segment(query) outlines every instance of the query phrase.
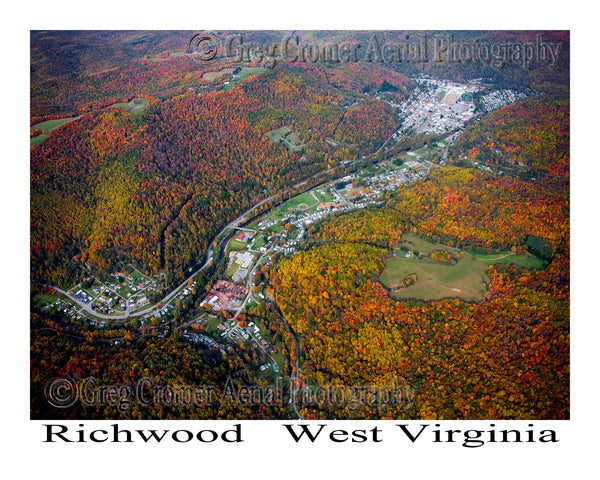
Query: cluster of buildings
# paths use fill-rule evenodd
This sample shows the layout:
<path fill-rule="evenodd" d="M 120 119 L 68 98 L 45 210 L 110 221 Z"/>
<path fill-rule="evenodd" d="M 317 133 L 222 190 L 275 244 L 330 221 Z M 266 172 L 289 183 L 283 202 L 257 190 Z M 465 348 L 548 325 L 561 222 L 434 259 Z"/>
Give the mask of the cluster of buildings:
<path fill-rule="evenodd" d="M 335 189 L 336 188 L 330 187 L 329 192 L 334 198 L 334 202 L 329 202 L 331 203 L 346 204 L 347 200 Z"/>
<path fill-rule="evenodd" d="M 235 283 L 223 280 L 219 280 L 212 288 L 205 300 L 201 302 L 200 306 L 203 307 L 208 304 L 213 311 L 228 310 L 239 307 L 241 303 L 248 293 L 248 289 L 242 285 L 236 285 Z"/>
<path fill-rule="evenodd" d="M 239 267 L 232 276 L 232 279 L 235 283 L 244 281 L 249 271 L 255 260 L 255 256 L 249 251 L 232 251 L 229 255 L 230 263 L 236 263 Z"/>
<path fill-rule="evenodd" d="M 255 233 L 250 231 L 244 231 L 235 237 L 235 239 L 241 242 L 246 243 L 254 237 Z"/>
<path fill-rule="evenodd" d="M 235 262 L 243 269 L 248 269 L 253 263 L 255 258 L 253 254 L 247 251 L 245 252 L 231 252 L 231 253 L 235 259 Z"/>
<path fill-rule="evenodd" d="M 416 95 L 415 99 L 399 106 L 401 114 L 406 118 L 399 132 L 403 132 L 413 129 L 418 133 L 436 134 L 449 132 L 458 128 L 462 128 L 465 124 L 475 113 L 475 105 L 472 98 L 472 94 L 482 89 L 479 85 L 460 84 L 447 81 L 421 77 L 416 79 L 418 86 L 415 91 Z"/>
<path fill-rule="evenodd" d="M 333 205 L 323 209 L 316 211 L 313 213 L 307 213 L 298 215 L 293 219 L 290 222 L 300 229 L 304 230 L 305 227 L 321 220 L 327 216 L 335 212 L 347 212 L 358 209 L 365 208 L 367 204 L 366 202 L 358 203 L 345 203 L 340 206 Z"/>
<path fill-rule="evenodd" d="M 483 96 L 480 99 L 481 108 L 487 113 L 491 112 L 511 103 L 527 98 L 526 94 L 507 89 L 502 90 L 497 90 Z"/>
<path fill-rule="evenodd" d="M 93 327 L 98 328 L 102 328 L 106 326 L 106 321 L 98 321 L 90 319 L 84 315 L 75 307 L 70 303 L 64 301 L 60 299 L 57 299 L 52 302 L 46 305 L 41 309 L 45 311 L 51 310 L 62 313 L 72 320 L 76 321 L 80 321 L 84 323 L 88 322 Z M 85 291 L 81 293 L 85 295 Z"/>
<path fill-rule="evenodd" d="M 365 179 L 370 188 L 370 192 L 376 197 L 386 191 L 395 191 L 400 184 L 406 185 L 426 175 L 427 171 L 427 166 L 423 163 L 411 160 L 404 163 L 405 167 L 391 171 L 387 169 L 380 173 L 370 176 Z"/>
<path fill-rule="evenodd" d="M 284 237 L 284 241 L 281 245 L 277 245 L 273 247 L 273 252 L 281 252 L 285 255 L 289 255 L 294 254 L 296 250 L 304 235 L 304 230 L 302 229 L 298 234 L 296 238 L 290 238 L 288 239 Z"/>
<path fill-rule="evenodd" d="M 241 327 L 240 324 L 234 321 L 232 328 L 225 330 L 221 335 L 222 337 L 226 337 L 234 340 L 238 339 L 241 341 L 247 341 L 250 337 L 250 330 L 246 327 Z"/>
<path fill-rule="evenodd" d="M 73 295 L 75 299 L 85 304 L 88 304 L 92 302 L 93 298 L 85 292 L 81 290 L 79 290 Z"/>
<path fill-rule="evenodd" d="M 223 345 L 218 344 L 214 339 L 206 335 L 200 333 L 194 332 L 188 332 L 187 330 L 183 332 L 183 337 L 194 343 L 199 343 L 209 348 L 217 349 L 218 347 L 221 351 L 225 352 L 227 351 L 227 347 Z"/>
<path fill-rule="evenodd" d="M 148 296 L 158 288 L 158 279 L 153 280 L 140 274 L 136 278 L 131 274 L 120 272 L 111 273 L 113 280 L 104 282 L 94 278 L 92 286 L 84 288 L 81 284 L 67 292 L 75 300 L 83 304 L 90 305 L 92 309 L 107 313 L 121 312 L 130 312 L 138 308 L 144 307 L 150 303 Z M 73 292 L 78 289 L 76 293 Z"/>
<path fill-rule="evenodd" d="M 260 231 L 262 231 L 273 226 L 277 223 L 273 220 L 268 218 L 265 218 L 258 223 L 258 227 Z"/>
<path fill-rule="evenodd" d="M 275 353 L 275 349 L 266 339 L 262 337 L 260 327 L 253 322 L 250 322 L 246 325 L 240 323 L 234 319 L 231 319 L 227 325 L 221 324 L 217 325 L 217 329 L 222 330 L 221 337 L 223 338 L 241 342 L 250 342 L 254 348 L 263 350 L 266 354 L 271 354 Z M 269 362 L 261 366 L 259 370 L 263 371 L 267 368 L 272 365 L 275 372 L 279 372 L 279 367 L 273 358 L 273 363 Z"/>
<path fill-rule="evenodd" d="M 172 304 L 170 304 L 155 312 L 154 315 L 156 318 L 160 318 L 163 316 L 167 315 L 170 311 L 174 309 L 174 305 Z"/>
<path fill-rule="evenodd" d="M 339 208 L 343 207 L 346 203 L 334 202 L 325 202 L 327 203 L 322 203 L 318 204 L 317 209 L 318 210 L 329 210 L 333 208 Z"/>

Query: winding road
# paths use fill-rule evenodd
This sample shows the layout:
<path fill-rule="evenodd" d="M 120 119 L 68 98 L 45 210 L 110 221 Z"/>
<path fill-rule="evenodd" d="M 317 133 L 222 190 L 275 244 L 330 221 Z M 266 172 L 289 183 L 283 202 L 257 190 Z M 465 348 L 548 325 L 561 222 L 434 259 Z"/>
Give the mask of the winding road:
<path fill-rule="evenodd" d="M 213 258 L 213 244 L 229 230 L 242 228 L 238 226 L 244 223 L 252 212 L 261 206 L 279 196 L 284 196 L 290 190 L 286 189 L 280 193 L 272 195 L 259 202 L 241 215 L 227 224 L 216 236 L 209 244 L 206 253 L 206 259 L 202 266 L 185 279 L 181 284 L 176 287 L 161 300 L 155 304 L 134 312 L 129 312 L 115 313 L 110 315 L 101 313 L 96 311 L 91 308 L 91 304 L 84 303 L 58 287 L 51 285 L 41 285 L 53 289 L 66 297 L 89 315 L 98 319 L 115 321 L 150 315 L 154 314 L 169 305 L 180 292 L 188 285 L 189 281 L 194 279 L 199 273 L 210 266 Z M 322 174 L 321 172 L 291 187 L 294 190 L 299 188 L 303 185 L 308 184 Z M 392 138 L 393 134 L 382 143 L 378 150 L 367 157 L 370 158 L 378 154 Z M 222 254 L 228 238 L 223 237 L 219 245 L 219 249 Z M 351 165 L 357 164 L 360 160 L 355 160 Z M 311 191 L 314 198 L 318 201 L 316 195 Z M 248 298 L 247 296 L 242 306 L 246 304 Z M 251 283 L 251 274 L 248 281 Z M 301 192 L 297 194 L 300 195 L 305 192 Z M 251 292 L 248 296 L 252 297 Z"/>
<path fill-rule="evenodd" d="M 65 296 L 71 301 L 80 307 L 91 316 L 102 319 L 115 321 L 154 314 L 163 308 L 169 305 L 176 295 L 187 286 L 189 281 L 209 266 L 213 256 L 213 244 L 219 238 L 228 230 L 236 228 L 242 223 L 245 222 L 249 214 L 262 205 L 275 198 L 278 195 L 273 195 L 258 203 L 225 226 L 211 242 L 207 249 L 205 262 L 202 266 L 183 281 L 180 285 L 175 288 L 160 301 L 156 304 L 140 310 L 131 313 L 127 312 L 109 315 L 98 312 L 92 309 L 90 304 L 82 302 L 67 292 L 54 285 L 41 285 L 44 287 L 48 287 Z M 224 250 L 227 238 L 221 240 L 219 247 L 221 252 Z"/>

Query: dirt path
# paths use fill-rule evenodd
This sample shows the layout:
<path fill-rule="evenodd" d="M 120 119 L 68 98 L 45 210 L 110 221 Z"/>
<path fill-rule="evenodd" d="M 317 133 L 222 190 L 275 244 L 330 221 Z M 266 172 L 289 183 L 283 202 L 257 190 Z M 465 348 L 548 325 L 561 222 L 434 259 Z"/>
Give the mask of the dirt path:
<path fill-rule="evenodd" d="M 515 253 L 510 253 L 496 258 L 486 259 L 476 258 L 477 260 L 484 261 L 494 261 L 499 260 L 505 258 L 509 256 L 515 255 Z"/>

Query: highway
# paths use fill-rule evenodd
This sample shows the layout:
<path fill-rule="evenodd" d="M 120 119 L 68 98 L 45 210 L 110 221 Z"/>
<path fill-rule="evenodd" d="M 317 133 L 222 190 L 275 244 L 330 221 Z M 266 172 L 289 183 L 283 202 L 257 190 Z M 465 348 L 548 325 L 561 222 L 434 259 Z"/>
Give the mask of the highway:
<path fill-rule="evenodd" d="M 50 288 L 65 296 L 88 314 L 93 317 L 105 320 L 115 321 L 150 315 L 154 314 L 170 304 L 177 294 L 185 288 L 188 284 L 190 279 L 194 279 L 198 274 L 209 266 L 213 255 L 213 243 L 228 230 L 236 228 L 247 219 L 250 213 L 265 203 L 275 198 L 278 195 L 273 195 L 258 203 L 225 226 L 211 242 L 207 248 L 206 259 L 203 265 L 194 272 L 156 304 L 134 312 L 115 313 L 110 315 L 100 313 L 91 308 L 91 303 L 84 303 L 67 292 L 54 285 L 41 285 Z M 219 249 L 222 256 L 229 238 L 223 238 L 219 245 Z"/>

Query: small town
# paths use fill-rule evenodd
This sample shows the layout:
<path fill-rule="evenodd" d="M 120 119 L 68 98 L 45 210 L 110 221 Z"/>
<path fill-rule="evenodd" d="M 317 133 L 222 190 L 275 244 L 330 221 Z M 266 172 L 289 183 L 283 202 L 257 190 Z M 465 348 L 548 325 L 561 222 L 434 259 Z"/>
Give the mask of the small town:
<path fill-rule="evenodd" d="M 401 114 L 405 116 L 405 120 L 399 132 L 400 133 L 414 130 L 418 133 L 440 134 L 448 133 L 462 127 L 473 117 L 476 109 L 472 94 L 483 89 L 481 85 L 463 84 L 423 77 L 416 77 L 415 81 L 419 84 L 415 91 L 416 98 L 400 107 Z"/>
<path fill-rule="evenodd" d="M 434 135 L 447 135 L 445 139 L 430 143 L 414 151 L 405 151 L 377 163 L 368 168 L 309 190 L 292 198 L 245 226 L 232 226 L 237 232 L 226 246 L 227 267 L 224 274 L 205 295 L 200 304 L 205 313 L 187 324 L 192 327 L 196 324 L 207 329 L 207 334 L 186 330 L 185 335 L 191 342 L 209 348 L 227 348 L 216 341 L 249 343 L 272 359 L 260 369 L 278 372 L 279 364 L 273 356 L 275 352 L 267 339 L 261 337 L 259 327 L 255 325 L 246 325 L 238 320 L 241 313 L 267 299 L 261 282 L 256 282 L 262 266 L 270 267 L 276 260 L 272 257 L 293 255 L 304 241 L 307 228 L 332 214 L 348 212 L 378 205 L 383 194 L 427 176 L 432 169 L 444 166 L 448 148 L 477 110 L 472 96 L 484 88 L 479 80 L 463 84 L 419 76 L 413 78 L 418 84 L 415 96 L 403 105 L 392 104 L 403 120 L 402 126 L 390 139 L 396 139 L 410 131 Z M 93 328 L 105 328 L 108 322 L 116 320 L 134 321 L 141 325 L 165 324 L 172 321 L 174 308 L 191 295 L 196 295 L 194 275 L 155 306 L 151 300 L 163 286 L 164 274 L 148 277 L 129 264 L 120 271 L 113 273 L 110 282 L 91 277 L 65 292 L 57 290 L 63 296 L 45 304 L 44 309 L 59 310 L 74 321 L 88 324 Z M 525 94 L 499 89 L 481 97 L 479 102 L 490 111 L 523 98 Z M 272 141 L 280 141 L 292 132 L 282 128 L 272 134 Z M 474 165 L 478 168 L 490 169 L 482 165 Z"/>
<path fill-rule="evenodd" d="M 421 477 L 479 475 L 584 479 L 594 441 L 588 421 L 577 421 L 575 377 L 573 319 L 589 343 L 596 339 L 594 317 L 581 312 L 593 298 L 593 282 L 571 282 L 572 270 L 594 256 L 576 247 L 570 226 L 580 226 L 580 194 L 595 191 L 587 157 L 579 171 L 571 162 L 572 152 L 593 143 L 593 122 L 571 123 L 578 106 L 591 113 L 589 79 L 580 66 L 593 62 L 595 41 L 569 17 L 580 14 L 570 5 L 451 3 L 337 5 L 330 3 L 165 6 L 127 9 L 123 2 L 114 6 L 94 5 L 93 23 L 109 26 L 96 29 L 63 21 L 67 9 L 26 7 L 31 27 L 8 46 L 11 52 L 22 42 L 29 51 L 16 53 L 17 71 L 29 77 L 15 84 L 16 113 L 29 108 L 29 126 L 22 117 L 7 123 L 18 157 L 11 156 L 7 209 L 15 212 L 15 228 L 29 227 L 25 242 L 16 242 L 14 261 L 28 249 L 29 309 L 25 322 L 20 308 L 6 318 L 26 325 L 28 383 L 25 414 L 11 411 L 23 403 L 9 387 L 13 470 L 22 471 L 24 453 L 39 444 L 44 452 L 24 467 L 36 474 L 118 476 L 202 474 L 264 476 L 266 471 L 295 478 L 332 473 L 335 478 L 375 476 L 397 471 Z M 181 25 L 150 30 L 138 25 L 146 10 L 163 24 L 172 15 Z M 252 14 L 263 22 L 270 13 L 282 25 L 253 30 Z M 519 451 L 499 468 L 489 461 L 509 449 Z M 30 132 L 29 160 L 22 160 L 25 127 Z M 136 28 L 111 30 L 110 22 L 132 22 Z M 11 334 L 17 364 L 24 348 Z M 577 371 L 587 387 L 594 375 Z M 22 372 L 5 385 L 20 387 Z M 11 179 L 28 175 L 25 189 Z M 207 25 L 181 26 L 182 18 Z M 584 169 L 586 186 L 575 184 Z M 136 444 L 149 455 L 137 457 Z"/>
<path fill-rule="evenodd" d="M 306 231 L 310 226 L 335 213 L 345 213 L 380 204 L 382 195 L 426 176 L 430 170 L 444 164 L 443 159 L 451 137 L 418 150 L 401 153 L 395 158 L 376 163 L 371 167 L 312 189 L 288 200 L 244 227 L 235 226 L 236 233 L 225 248 L 228 263 L 224 277 L 216 282 L 199 303 L 205 313 L 186 324 L 184 335 L 189 341 L 205 348 L 217 348 L 227 352 L 226 344 L 232 342 L 249 344 L 270 359 L 259 370 L 266 375 L 279 375 L 280 363 L 277 353 L 269 339 L 261 336 L 260 326 L 239 322 L 239 315 L 251 306 L 268 300 L 261 283 L 254 284 L 262 266 L 270 267 L 274 262 L 273 255 L 292 256 L 304 241 Z M 119 320 L 133 321 L 141 325 L 157 325 L 171 323 L 176 305 L 185 301 L 188 296 L 196 294 L 194 277 L 173 291 L 158 304 L 152 305 L 151 299 L 163 286 L 164 274 L 150 278 L 130 265 L 111 275 L 111 280 L 103 282 L 92 276 L 67 291 L 55 290 L 61 295 L 43 308 L 64 312 L 72 321 L 89 324 L 94 329 L 105 328 L 108 322 Z M 205 330 L 203 334 L 194 329 L 195 325 Z M 433 156 L 437 157 L 438 164 L 431 161 Z"/>
<path fill-rule="evenodd" d="M 498 109 L 506 105 L 525 99 L 528 96 L 521 92 L 515 92 L 509 89 L 505 89 L 501 90 L 496 90 L 482 96 L 480 100 L 481 105 L 484 111 L 488 113 Z"/>

